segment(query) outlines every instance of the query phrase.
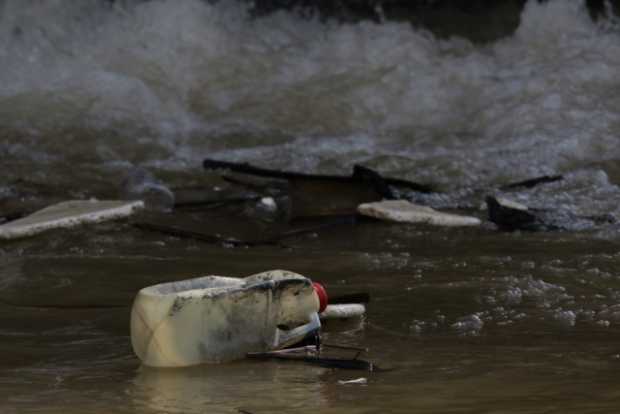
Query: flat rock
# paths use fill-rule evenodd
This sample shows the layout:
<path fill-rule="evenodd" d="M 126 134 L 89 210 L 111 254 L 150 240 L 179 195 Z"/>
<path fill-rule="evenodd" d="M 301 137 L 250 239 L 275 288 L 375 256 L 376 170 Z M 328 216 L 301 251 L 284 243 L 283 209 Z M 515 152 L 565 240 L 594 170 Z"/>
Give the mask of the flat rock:
<path fill-rule="evenodd" d="M 139 209 L 144 208 L 144 203 L 140 201 L 88 200 L 73 200 L 52 205 L 23 218 L 5 224 L 0 227 L 0 239 L 12 239 L 31 236 L 50 229 L 59 228 L 69 228 L 80 224 L 107 221 L 129 216 Z"/>
<path fill-rule="evenodd" d="M 477 217 L 465 216 L 440 212 L 429 207 L 417 205 L 404 200 L 389 200 L 385 201 L 362 204 L 358 206 L 358 212 L 363 215 L 390 221 L 409 223 L 422 223 L 440 226 L 473 226 L 480 225 L 481 221 Z"/>

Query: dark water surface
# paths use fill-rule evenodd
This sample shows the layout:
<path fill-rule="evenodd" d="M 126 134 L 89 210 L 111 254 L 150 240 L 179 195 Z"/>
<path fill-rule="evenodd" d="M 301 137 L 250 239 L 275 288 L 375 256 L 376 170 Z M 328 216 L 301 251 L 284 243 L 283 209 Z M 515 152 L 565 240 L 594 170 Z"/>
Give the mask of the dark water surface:
<path fill-rule="evenodd" d="M 435 185 L 442 192 L 417 198 L 418 202 L 441 209 L 458 210 L 486 219 L 484 196 L 492 193 L 552 212 L 564 231 L 541 233 L 501 233 L 487 221 L 478 229 L 448 229 L 370 222 L 332 227 L 284 241 L 285 246 L 229 248 L 142 231 L 125 221 L 51 232 L 28 239 L 0 243 L 0 413 L 233 413 L 237 412 L 356 413 L 616 413 L 619 407 L 620 329 L 620 144 L 620 77 L 620 32 L 614 20 L 592 21 L 583 1 L 527 1 L 516 28 L 494 42 L 479 44 L 457 37 L 439 37 L 402 21 L 347 23 L 306 19 L 284 11 L 251 19 L 246 3 L 166 0 L 107 2 L 91 0 L 0 0 L 0 216 L 29 212 L 59 200 L 123 197 L 123 181 L 136 167 L 145 168 L 178 195 L 191 186 L 211 196 L 229 191 L 216 174 L 202 171 L 199 163 L 205 157 L 308 172 L 348 174 L 356 162 L 391 176 Z M 177 370 L 141 369 L 129 342 L 129 308 L 138 289 L 151 284 L 209 274 L 243 276 L 272 268 L 286 268 L 323 282 L 331 292 L 371 291 L 367 317 L 360 324 L 326 327 L 325 341 L 368 347 L 368 358 L 387 371 L 369 373 L 318 368 L 295 363 L 247 361 Z M 262 233 L 269 222 L 247 226 L 256 216 L 256 204 L 237 205 L 236 217 L 217 209 L 186 211 L 176 214 L 144 213 L 135 220 L 154 219 L 199 230 Z M 564 180 L 529 189 L 499 192 L 500 185 L 541 175 L 564 174 Z M 368 378 L 367 385 L 340 385 L 338 380 Z M 608 222 L 596 222 L 583 217 L 608 216 Z"/>
<path fill-rule="evenodd" d="M 616 243 L 573 234 L 499 234 L 485 229 L 449 230 L 366 222 L 357 226 L 336 228 L 288 241 L 289 248 L 225 248 L 138 232 L 127 225 L 108 224 L 42 236 L 37 240 L 10 243 L 2 268 L 3 282 L 1 306 L 2 365 L 0 377 L 3 412 L 115 412 L 174 413 L 235 412 L 238 407 L 254 413 L 281 411 L 286 412 L 613 412 L 618 405 L 617 370 L 620 365 L 619 250 Z M 186 369 L 159 370 L 143 368 L 131 351 L 128 328 L 129 306 L 137 288 L 154 283 L 210 273 L 242 276 L 270 268 L 287 268 L 324 282 L 331 292 L 369 290 L 373 296 L 366 319 L 358 324 L 326 327 L 325 342 L 370 347 L 368 358 L 389 371 L 372 373 L 318 368 L 290 362 L 247 361 Z M 339 385 L 338 380 L 368 377 L 368 385 Z M 38 242 L 48 246 L 45 255 L 36 254 Z M 82 247 L 78 250 L 66 249 L 65 243 Z M 84 308 L 87 304 L 112 308 Z"/>

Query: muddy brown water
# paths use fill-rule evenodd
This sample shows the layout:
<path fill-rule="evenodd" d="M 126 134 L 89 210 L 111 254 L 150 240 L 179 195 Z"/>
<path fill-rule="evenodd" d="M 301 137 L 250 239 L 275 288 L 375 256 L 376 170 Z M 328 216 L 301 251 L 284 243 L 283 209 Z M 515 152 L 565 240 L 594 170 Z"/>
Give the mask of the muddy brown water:
<path fill-rule="evenodd" d="M 618 84 L 620 26 L 614 21 L 590 19 L 586 1 L 569 0 L 527 1 L 520 12 L 508 6 L 494 8 L 484 29 L 506 35 L 498 41 L 478 45 L 461 38 L 441 38 L 402 22 L 323 22 L 283 11 L 259 18 L 249 16 L 246 2 L 218 1 L 0 0 L 0 220 L 66 199 L 117 198 L 135 167 L 145 168 L 181 199 L 180 187 L 194 187 L 220 197 L 227 189 L 199 167 L 208 158 L 307 173 L 348 175 L 356 162 L 391 177 L 435 185 L 443 192 L 415 199 L 436 209 L 461 208 L 482 217 L 487 213 L 479 208 L 487 194 L 503 195 L 532 207 L 553 212 L 564 231 L 547 233 L 500 233 L 487 223 L 478 229 L 443 229 L 372 222 L 332 227 L 285 240 L 282 246 L 225 247 L 138 230 L 125 221 L 61 230 L 18 241 L 0 243 L 0 413 L 288 413 L 618 413 L 618 382 L 620 363 L 620 186 L 620 134 Z M 370 373 L 325 369 L 294 363 L 247 361 L 177 370 L 142 369 L 129 342 L 129 310 L 136 291 L 149 284 L 213 273 L 238 277 L 273 268 L 289 269 L 323 282 L 331 292 L 371 291 L 372 300 L 362 324 L 325 327 L 326 342 L 369 347 L 367 358 L 387 370 Z M 212 210 L 186 209 L 183 217 L 161 216 L 156 221 L 214 233 L 269 237 L 274 227 L 262 219 L 248 220 L 240 204 L 242 214 L 231 221 Z M 440 12 L 422 17 L 426 26 L 443 35 L 472 32 L 472 40 L 484 35 L 470 17 Z M 563 181 L 496 194 L 501 186 L 539 176 L 563 174 Z M 342 385 L 337 381 L 367 377 L 367 385 Z M 617 223 L 598 223 L 578 217 L 613 217 Z"/>
<path fill-rule="evenodd" d="M 224 247 L 137 230 L 125 221 L 51 232 L 36 237 L 3 244 L 0 292 L 0 406 L 2 413 L 236 413 L 242 410 L 253 413 L 292 412 L 334 413 L 427 412 L 480 413 L 615 412 L 620 403 L 617 381 L 620 364 L 620 286 L 617 242 L 599 240 L 586 233 L 498 233 L 488 226 L 475 229 L 450 229 L 368 222 L 353 225 L 345 224 L 287 240 L 285 247 Z M 368 372 L 321 368 L 295 362 L 245 361 L 180 369 L 151 369 L 142 367 L 132 352 L 129 336 L 129 309 L 136 290 L 149 284 L 207 274 L 242 276 L 276 267 L 293 270 L 323 282 L 332 293 L 367 291 L 373 296 L 365 319 L 356 323 L 325 326 L 325 342 L 368 347 L 368 358 L 386 371 Z M 367 384 L 343 385 L 337 381 L 367 377 Z"/>

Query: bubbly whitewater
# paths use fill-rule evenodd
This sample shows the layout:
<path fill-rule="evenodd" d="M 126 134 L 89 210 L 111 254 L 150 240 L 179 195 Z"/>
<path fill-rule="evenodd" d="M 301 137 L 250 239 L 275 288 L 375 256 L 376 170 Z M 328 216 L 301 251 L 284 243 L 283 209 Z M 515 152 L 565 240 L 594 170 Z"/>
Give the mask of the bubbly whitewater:
<path fill-rule="evenodd" d="M 519 198 L 538 207 L 564 208 L 575 213 L 616 213 L 617 207 L 605 201 L 619 192 L 600 165 L 620 158 L 618 74 L 620 67 L 620 32 L 612 21 L 592 22 L 582 1 L 527 2 L 515 34 L 487 45 L 475 45 L 464 39 L 441 40 L 408 24 L 395 22 L 342 24 L 305 19 L 284 11 L 263 18 L 251 19 L 247 7 L 228 0 L 213 4 L 197 0 L 124 1 L 112 5 L 96 0 L 33 1 L 4 0 L 0 5 L 0 126 L 6 137 L 0 143 L 2 158 L 51 163 L 86 162 L 104 165 L 141 165 L 176 170 L 198 165 L 203 156 L 306 171 L 347 172 L 353 163 L 363 163 L 385 173 L 434 184 L 450 190 L 484 187 L 546 174 L 568 173 L 568 181 Z M 433 200 L 435 207 L 454 203 Z"/>

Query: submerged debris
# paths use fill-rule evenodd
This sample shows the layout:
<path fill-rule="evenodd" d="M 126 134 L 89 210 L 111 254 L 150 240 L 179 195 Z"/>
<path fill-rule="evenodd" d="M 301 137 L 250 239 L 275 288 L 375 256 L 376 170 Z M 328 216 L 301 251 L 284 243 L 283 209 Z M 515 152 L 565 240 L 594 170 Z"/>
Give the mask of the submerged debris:
<path fill-rule="evenodd" d="M 354 370 L 359 370 L 371 372 L 381 370 L 375 365 L 367 360 L 358 359 L 359 351 L 354 358 L 328 357 L 321 356 L 321 348 L 313 345 L 298 348 L 294 348 L 267 352 L 247 353 L 247 357 L 253 359 L 269 360 L 270 359 L 290 361 L 298 361 L 326 368 L 330 368 Z"/>
<path fill-rule="evenodd" d="M 351 176 L 345 176 L 310 174 L 259 168 L 245 163 L 235 163 L 206 159 L 203 163 L 203 167 L 208 170 L 225 169 L 235 173 L 245 174 L 250 176 L 284 180 L 288 182 L 288 192 L 290 199 L 290 219 L 339 215 L 355 215 L 359 204 L 387 199 L 394 199 L 398 196 L 392 187 L 398 187 L 417 192 L 427 193 L 433 191 L 430 186 L 403 180 L 383 177 L 378 173 L 368 168 L 356 165 Z"/>
<path fill-rule="evenodd" d="M 196 240 L 209 243 L 236 246 L 250 246 L 261 245 L 276 244 L 276 240 L 240 240 L 235 238 L 209 234 L 182 228 L 175 226 L 164 225 L 157 223 L 142 221 L 132 223 L 135 228 L 146 231 L 151 231 L 165 234 L 176 237 Z"/>
<path fill-rule="evenodd" d="M 475 226 L 482 223 L 478 218 L 453 214 L 439 212 L 429 207 L 417 205 L 404 200 L 389 200 L 380 202 L 362 204 L 357 208 L 360 214 L 380 219 L 391 221 L 411 223 L 422 223 L 441 226 Z"/>
<path fill-rule="evenodd" d="M 253 166 L 247 163 L 237 163 L 206 159 L 203 162 L 203 167 L 208 170 L 217 169 L 227 169 L 234 172 L 270 178 L 284 179 L 288 180 L 293 179 L 316 179 L 328 181 L 339 181 L 343 182 L 362 181 L 373 181 L 379 189 L 378 192 L 385 196 L 387 189 L 386 185 L 406 187 L 411 190 L 426 193 L 434 191 L 431 186 L 417 183 L 405 180 L 382 177 L 380 174 L 366 167 L 355 164 L 352 177 L 344 176 L 313 174 L 276 170 L 266 169 Z"/>
<path fill-rule="evenodd" d="M 148 221 L 137 221 L 132 223 L 134 227 L 144 231 L 149 231 L 156 232 L 184 239 L 190 239 L 213 244 L 218 244 L 226 246 L 250 246 L 273 245 L 279 245 L 286 239 L 314 233 L 320 230 L 331 227 L 346 224 L 351 224 L 351 220 L 344 218 L 338 218 L 316 224 L 303 226 L 289 227 L 280 231 L 274 231 L 270 233 L 260 232 L 256 231 L 256 237 L 240 237 L 229 235 L 223 235 L 216 232 L 203 232 L 176 225 L 169 225 Z"/>

